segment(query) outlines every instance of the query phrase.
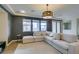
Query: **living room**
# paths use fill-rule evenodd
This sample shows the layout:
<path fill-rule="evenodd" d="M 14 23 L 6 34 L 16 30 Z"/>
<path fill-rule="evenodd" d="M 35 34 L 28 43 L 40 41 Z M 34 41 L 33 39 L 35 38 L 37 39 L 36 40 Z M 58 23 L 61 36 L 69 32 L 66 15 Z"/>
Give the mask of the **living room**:
<path fill-rule="evenodd" d="M 1 43 L 0 52 L 3 54 L 78 54 L 79 52 L 79 39 L 78 41 L 79 33 L 79 28 L 78 24 L 79 20 L 79 14 L 78 10 L 79 8 L 79 4 L 1 4 L 0 7 L 0 26 L 1 28 L 0 33 L 1 31 L 0 35 L 1 35 L 0 39 Z M 48 13 L 45 11 L 50 11 L 49 13 Z M 47 17 L 47 18 L 44 17 L 48 16 Z M 46 13 L 45 15 L 44 12 Z M 52 17 L 49 17 L 50 16 Z"/>

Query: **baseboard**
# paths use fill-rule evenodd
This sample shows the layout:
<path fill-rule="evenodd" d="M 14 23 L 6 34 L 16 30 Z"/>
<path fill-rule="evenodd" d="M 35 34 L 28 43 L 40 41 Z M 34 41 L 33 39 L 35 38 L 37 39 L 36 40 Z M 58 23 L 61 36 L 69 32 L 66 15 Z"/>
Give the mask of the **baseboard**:
<path fill-rule="evenodd" d="M 8 46 L 13 42 L 11 41 L 6 45 Z"/>
<path fill-rule="evenodd" d="M 10 41 L 7 45 L 8 46 L 13 42 L 14 42 L 18 40 L 14 40 Z"/>

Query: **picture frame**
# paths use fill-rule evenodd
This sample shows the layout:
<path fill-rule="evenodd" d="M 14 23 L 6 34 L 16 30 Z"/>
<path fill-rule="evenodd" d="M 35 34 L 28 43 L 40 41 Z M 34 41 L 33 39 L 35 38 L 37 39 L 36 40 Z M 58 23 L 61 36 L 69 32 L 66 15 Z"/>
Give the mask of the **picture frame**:
<path fill-rule="evenodd" d="M 64 30 L 71 30 L 71 21 L 68 21 L 63 23 L 64 25 Z"/>

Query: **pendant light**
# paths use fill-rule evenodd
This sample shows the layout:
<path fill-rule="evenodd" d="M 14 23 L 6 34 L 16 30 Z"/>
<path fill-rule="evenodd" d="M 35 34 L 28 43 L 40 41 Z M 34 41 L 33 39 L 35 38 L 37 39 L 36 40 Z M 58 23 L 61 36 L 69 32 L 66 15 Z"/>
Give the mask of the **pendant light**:
<path fill-rule="evenodd" d="M 46 4 L 46 8 L 47 10 L 42 13 L 42 17 L 45 19 L 52 19 L 53 15 L 53 12 L 48 10 L 48 4 Z"/>

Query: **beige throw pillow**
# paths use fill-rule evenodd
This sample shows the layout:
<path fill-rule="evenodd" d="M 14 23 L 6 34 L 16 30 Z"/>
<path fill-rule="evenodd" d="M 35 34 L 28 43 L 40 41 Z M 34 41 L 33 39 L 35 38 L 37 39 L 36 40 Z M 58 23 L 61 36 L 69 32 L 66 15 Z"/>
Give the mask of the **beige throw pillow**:
<path fill-rule="evenodd" d="M 60 33 L 60 40 L 64 40 L 63 33 Z"/>
<path fill-rule="evenodd" d="M 53 36 L 56 40 L 60 40 L 60 34 L 59 33 L 55 33 Z"/>

